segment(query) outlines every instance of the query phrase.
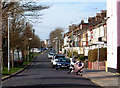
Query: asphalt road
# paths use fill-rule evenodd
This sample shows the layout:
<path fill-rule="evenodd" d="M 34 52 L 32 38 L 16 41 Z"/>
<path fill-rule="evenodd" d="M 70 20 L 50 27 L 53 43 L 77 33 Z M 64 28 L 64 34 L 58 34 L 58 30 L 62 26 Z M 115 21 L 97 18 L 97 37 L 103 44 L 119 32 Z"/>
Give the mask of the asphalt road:
<path fill-rule="evenodd" d="M 2 83 L 3 88 L 102 88 L 97 85 L 93 83 L 89 80 L 73 73 L 69 74 L 69 75 L 67 74 L 68 70 L 69 69 L 61 69 L 57 70 L 51 67 L 50 59 L 47 58 L 48 51 L 43 54 L 38 56 L 37 57 L 37 58 L 33 64 L 26 70 L 18 75 L 15 76 L 9 79 Z"/>

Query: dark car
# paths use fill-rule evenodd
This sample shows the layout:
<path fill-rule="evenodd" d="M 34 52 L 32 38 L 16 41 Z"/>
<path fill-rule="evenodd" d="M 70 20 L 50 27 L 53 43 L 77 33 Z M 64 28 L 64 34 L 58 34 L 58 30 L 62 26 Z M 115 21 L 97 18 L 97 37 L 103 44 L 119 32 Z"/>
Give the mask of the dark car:
<path fill-rule="evenodd" d="M 53 68 L 56 66 L 57 62 L 60 58 L 66 58 L 64 57 L 66 56 L 62 55 L 57 54 L 56 56 L 55 54 L 51 60 L 51 64 Z"/>
<path fill-rule="evenodd" d="M 56 66 L 56 70 L 58 70 L 60 68 L 69 68 L 70 66 L 70 59 L 66 58 L 60 58 L 57 62 Z"/>
<path fill-rule="evenodd" d="M 65 56 L 60 54 L 58 54 L 54 56 L 55 59 L 60 58 L 65 58 Z"/>

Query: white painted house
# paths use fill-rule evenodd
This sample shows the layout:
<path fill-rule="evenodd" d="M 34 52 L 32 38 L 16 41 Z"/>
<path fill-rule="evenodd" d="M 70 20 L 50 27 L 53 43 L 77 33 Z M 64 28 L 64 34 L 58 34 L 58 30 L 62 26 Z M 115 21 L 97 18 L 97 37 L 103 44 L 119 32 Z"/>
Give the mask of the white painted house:
<path fill-rule="evenodd" d="M 112 72 L 116 72 L 116 71 L 120 73 L 120 35 L 119 37 L 120 33 L 120 0 L 107 0 L 107 18 L 108 16 L 107 23 L 107 63 L 108 71 Z"/>

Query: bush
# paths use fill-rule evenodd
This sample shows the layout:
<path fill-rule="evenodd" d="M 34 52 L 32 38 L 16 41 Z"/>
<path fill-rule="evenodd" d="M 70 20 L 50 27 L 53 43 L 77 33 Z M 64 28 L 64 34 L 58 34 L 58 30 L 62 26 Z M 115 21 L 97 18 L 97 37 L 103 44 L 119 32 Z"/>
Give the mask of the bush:
<path fill-rule="evenodd" d="M 84 61 L 85 60 L 85 56 L 84 55 L 80 55 L 78 58 L 78 60 Z"/>
<path fill-rule="evenodd" d="M 72 57 L 72 52 L 68 52 L 68 55 L 71 59 Z"/>
<path fill-rule="evenodd" d="M 78 52 L 74 51 L 73 53 L 73 57 L 78 57 Z M 72 57 L 72 52 L 68 52 L 68 55 L 71 59 Z"/>
<path fill-rule="evenodd" d="M 73 56 L 77 58 L 78 56 L 78 52 L 74 51 L 73 54 Z"/>
<path fill-rule="evenodd" d="M 66 52 L 66 48 L 64 51 L 64 54 L 66 54 L 67 50 Z"/>
<path fill-rule="evenodd" d="M 88 61 L 92 62 L 97 61 L 98 57 L 98 49 L 93 49 L 95 50 L 90 50 L 88 53 Z M 99 53 L 100 51 L 99 57 L 99 61 L 103 61 L 107 60 L 107 48 L 100 48 L 99 51 L 100 49 Z"/>
<path fill-rule="evenodd" d="M 107 60 L 107 48 L 101 48 L 100 51 L 100 58 L 99 56 L 100 60 L 100 61 L 104 61 Z"/>
<path fill-rule="evenodd" d="M 95 50 L 90 50 L 88 53 L 88 61 L 93 62 L 97 60 L 97 49 L 93 49 Z"/>

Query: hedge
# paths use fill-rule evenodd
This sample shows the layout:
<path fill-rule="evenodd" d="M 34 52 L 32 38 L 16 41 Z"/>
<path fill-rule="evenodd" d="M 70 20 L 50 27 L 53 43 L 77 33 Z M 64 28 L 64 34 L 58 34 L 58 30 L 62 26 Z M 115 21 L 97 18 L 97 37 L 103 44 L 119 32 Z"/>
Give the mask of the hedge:
<path fill-rule="evenodd" d="M 85 60 L 85 56 L 82 54 L 80 54 L 78 58 L 78 60 L 84 61 Z"/>
<path fill-rule="evenodd" d="M 74 51 L 73 50 L 73 55 L 74 57 L 78 57 L 78 52 Z M 72 55 L 72 52 L 68 52 L 68 55 L 71 59 Z"/>
<path fill-rule="evenodd" d="M 66 48 L 64 51 L 64 54 L 66 54 L 67 50 L 66 52 Z"/>
<path fill-rule="evenodd" d="M 97 61 L 98 57 L 98 49 L 93 49 L 95 50 L 89 50 L 88 55 L 88 61 L 92 62 Z M 99 61 L 103 61 L 107 60 L 107 48 L 100 48 L 99 51 L 100 49 L 99 53 L 100 51 L 99 57 Z"/>

